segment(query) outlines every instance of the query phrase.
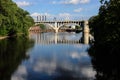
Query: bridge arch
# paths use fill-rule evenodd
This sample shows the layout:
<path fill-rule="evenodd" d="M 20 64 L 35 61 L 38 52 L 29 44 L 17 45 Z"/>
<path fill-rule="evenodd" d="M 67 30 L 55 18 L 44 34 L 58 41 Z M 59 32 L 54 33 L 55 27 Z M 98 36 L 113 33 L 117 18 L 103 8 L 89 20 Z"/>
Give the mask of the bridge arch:
<path fill-rule="evenodd" d="M 73 24 L 79 26 L 83 28 L 84 26 L 84 21 L 68 21 L 70 22 L 62 21 L 44 21 L 40 22 L 36 22 L 36 24 L 42 24 L 46 25 L 50 27 L 54 30 L 55 30 L 56 34 L 60 28 L 65 25 L 69 24 Z"/>
<path fill-rule="evenodd" d="M 61 24 L 57 22 L 53 22 L 55 23 L 40 23 L 38 24 L 43 24 L 53 29 L 53 31 L 54 29 L 56 33 L 57 33 L 59 29 L 63 26 L 65 25 L 63 24 Z"/>

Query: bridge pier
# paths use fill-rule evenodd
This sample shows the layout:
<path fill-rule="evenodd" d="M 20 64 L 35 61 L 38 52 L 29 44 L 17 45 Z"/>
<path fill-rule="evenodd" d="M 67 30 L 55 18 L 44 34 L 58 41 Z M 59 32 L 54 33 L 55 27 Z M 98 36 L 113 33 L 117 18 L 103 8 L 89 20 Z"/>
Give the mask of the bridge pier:
<path fill-rule="evenodd" d="M 83 43 L 85 44 L 89 44 L 89 28 L 88 21 L 84 21 L 84 25 L 83 32 Z"/>
<path fill-rule="evenodd" d="M 53 28 L 55 31 L 55 33 L 58 33 L 59 27 L 59 25 L 56 21 Z"/>
<path fill-rule="evenodd" d="M 58 34 L 58 29 L 54 29 L 56 34 L 57 32 Z"/>

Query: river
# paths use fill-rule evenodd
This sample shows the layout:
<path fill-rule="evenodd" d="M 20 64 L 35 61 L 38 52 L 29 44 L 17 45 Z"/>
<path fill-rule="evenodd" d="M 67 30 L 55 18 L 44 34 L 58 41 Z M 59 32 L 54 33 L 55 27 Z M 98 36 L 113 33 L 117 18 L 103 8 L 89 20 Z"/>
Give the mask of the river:
<path fill-rule="evenodd" d="M 78 33 L 70 32 L 71 33 L 66 32 L 62 32 L 56 33 L 50 32 L 48 33 L 32 33 L 29 35 L 29 39 L 28 39 L 21 37 L 16 39 L 16 38 L 1 40 L 0 43 L 0 80 L 94 80 L 95 78 L 96 72 L 93 68 L 91 61 L 91 57 L 88 54 L 88 50 L 90 46 L 85 44 L 79 43 L 79 41 L 82 35 L 82 33 Z"/>

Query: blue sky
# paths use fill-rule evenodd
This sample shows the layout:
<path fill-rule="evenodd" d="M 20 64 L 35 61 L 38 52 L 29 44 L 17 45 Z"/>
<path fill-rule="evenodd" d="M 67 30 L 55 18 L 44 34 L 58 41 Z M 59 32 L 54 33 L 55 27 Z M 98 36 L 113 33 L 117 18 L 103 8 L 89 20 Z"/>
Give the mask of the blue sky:
<path fill-rule="evenodd" d="M 76 20 L 83 19 L 88 19 L 90 17 L 98 14 L 98 9 L 99 11 L 100 4 L 99 0 L 12 0 L 17 3 L 17 5 L 25 10 L 27 10 L 33 18 L 36 18 L 36 16 L 41 15 L 45 15 L 48 17 L 46 18 L 53 19 L 51 18 L 56 17 L 58 19 L 76 19 L 74 20 L 78 19 Z"/>

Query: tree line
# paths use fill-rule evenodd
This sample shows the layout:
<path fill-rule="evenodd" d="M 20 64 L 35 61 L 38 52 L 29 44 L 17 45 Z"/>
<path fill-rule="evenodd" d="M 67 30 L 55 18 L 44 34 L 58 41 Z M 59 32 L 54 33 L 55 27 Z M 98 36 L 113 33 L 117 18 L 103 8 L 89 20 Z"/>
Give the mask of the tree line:
<path fill-rule="evenodd" d="M 120 11 L 120 0 L 101 0 L 100 3 L 101 1 L 101 6 L 99 10 L 99 14 L 96 16 L 91 17 L 89 20 L 90 26 L 92 33 L 94 36 L 95 40 L 95 44 L 101 45 L 105 45 L 103 46 L 108 45 L 110 47 L 111 47 L 110 53 L 111 51 L 111 53 L 118 49 L 119 45 L 118 46 L 120 39 L 120 15 L 119 17 Z"/>
<path fill-rule="evenodd" d="M 0 35 L 4 36 L 5 35 L 9 35 L 9 36 L 13 35 L 17 35 L 18 33 L 22 33 L 27 34 L 28 31 L 27 31 L 29 27 L 33 25 L 34 22 L 32 17 L 30 17 L 28 12 L 20 8 L 15 4 L 17 3 L 15 3 L 11 0 L 0 0 Z"/>
<path fill-rule="evenodd" d="M 91 56 L 92 60 L 91 59 L 94 68 L 97 72 L 96 75 L 96 79 L 94 80 L 120 80 L 119 72 L 120 68 L 118 60 L 119 60 L 120 46 L 120 16 L 120 0 L 100 0 L 101 4 L 101 8 L 100 6 L 98 15 L 94 16 L 89 19 L 89 21 L 91 32 L 94 35 L 95 41 L 94 43 L 89 50 L 89 55 Z"/>

